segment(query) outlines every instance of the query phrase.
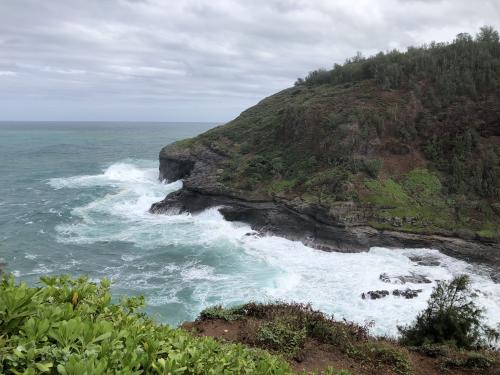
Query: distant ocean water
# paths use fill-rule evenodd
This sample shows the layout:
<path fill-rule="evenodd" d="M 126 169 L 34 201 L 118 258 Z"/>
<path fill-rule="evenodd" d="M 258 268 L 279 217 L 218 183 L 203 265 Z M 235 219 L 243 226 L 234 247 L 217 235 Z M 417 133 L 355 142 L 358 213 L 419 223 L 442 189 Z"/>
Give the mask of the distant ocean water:
<path fill-rule="evenodd" d="M 373 333 L 395 335 L 397 325 L 409 323 L 424 306 L 436 280 L 450 279 L 454 275 L 465 273 L 470 274 L 490 324 L 500 323 L 500 286 L 489 279 L 485 270 L 427 249 L 391 250 L 377 247 L 360 254 L 327 253 L 278 237 L 245 236 L 252 231 L 246 224 L 225 222 L 215 208 L 196 215 L 152 215 L 147 212 L 151 204 L 183 186 L 181 181 L 165 184 L 158 182 L 158 152 L 165 144 L 201 133 L 215 125 L 203 123 L 5 123 L 0 123 L 0 255 L 18 279 L 35 284 L 40 276 L 58 274 L 87 275 L 92 279 L 111 278 L 114 296 L 145 294 L 148 305 L 147 312 L 160 321 L 175 325 L 195 318 L 203 308 L 216 304 L 229 305 L 254 300 L 290 300 L 312 303 L 315 308 L 360 323 L 374 321 Z M 417 299 L 409 300 L 390 296 L 380 300 L 361 300 L 360 294 L 369 290 L 403 288 L 407 287 L 425 290 Z M 433 284 L 397 285 L 382 283 L 379 274 L 407 275 L 412 272 L 422 274 L 433 280 Z M 441 266 L 423 266 L 409 259 L 416 255 L 435 257 Z"/>

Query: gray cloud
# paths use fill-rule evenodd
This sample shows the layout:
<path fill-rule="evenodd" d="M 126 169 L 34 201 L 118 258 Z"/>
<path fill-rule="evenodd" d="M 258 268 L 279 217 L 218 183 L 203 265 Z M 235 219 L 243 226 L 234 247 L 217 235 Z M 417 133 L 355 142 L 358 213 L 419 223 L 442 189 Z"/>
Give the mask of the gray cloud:
<path fill-rule="evenodd" d="M 472 2 L 468 0 L 361 0 L 356 2 L 344 0 L 256 0 L 252 1 L 208 0 L 58 0 L 49 1 L 27 0 L 1 0 L 0 8 L 0 119 L 67 119 L 166 120 L 223 121 L 228 120 L 263 97 L 293 84 L 295 79 L 318 67 L 328 67 L 360 51 L 367 55 L 383 50 L 405 47 L 435 40 L 450 40 L 459 32 L 475 33 L 480 26 L 488 24 L 498 27 L 500 23 L 500 6 L 497 0 Z"/>

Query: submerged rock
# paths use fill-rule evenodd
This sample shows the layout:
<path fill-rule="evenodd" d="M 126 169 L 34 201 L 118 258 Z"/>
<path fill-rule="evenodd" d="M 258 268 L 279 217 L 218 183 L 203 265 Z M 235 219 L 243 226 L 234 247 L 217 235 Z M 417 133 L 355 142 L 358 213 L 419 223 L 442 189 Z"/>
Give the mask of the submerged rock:
<path fill-rule="evenodd" d="M 418 296 L 422 291 L 422 289 L 408 289 L 410 288 L 403 290 L 397 289 L 392 292 L 393 295 L 399 297 L 404 297 L 407 299 L 412 299 Z"/>
<path fill-rule="evenodd" d="M 369 291 L 366 293 L 362 293 L 361 297 L 363 298 L 361 299 L 378 299 L 383 298 L 389 295 L 389 291 L 385 290 L 378 290 L 374 291 Z"/>
<path fill-rule="evenodd" d="M 380 274 L 379 279 L 385 283 L 398 284 L 414 283 L 415 284 L 431 283 L 433 282 L 423 275 L 417 274 L 410 271 L 410 275 L 404 275 L 390 276 L 386 273 Z"/>
<path fill-rule="evenodd" d="M 403 297 L 407 299 L 412 299 L 419 296 L 418 295 L 424 290 L 420 289 L 412 289 L 409 288 L 405 289 L 396 289 L 392 291 L 392 295 L 398 297 Z M 387 290 L 377 290 L 373 291 L 369 291 L 361 294 L 361 299 L 379 299 L 387 297 L 391 293 Z"/>
<path fill-rule="evenodd" d="M 438 266 L 441 264 L 438 258 L 427 256 L 428 257 L 422 256 L 412 256 L 408 258 L 412 261 L 415 262 L 419 265 L 426 266 Z"/>

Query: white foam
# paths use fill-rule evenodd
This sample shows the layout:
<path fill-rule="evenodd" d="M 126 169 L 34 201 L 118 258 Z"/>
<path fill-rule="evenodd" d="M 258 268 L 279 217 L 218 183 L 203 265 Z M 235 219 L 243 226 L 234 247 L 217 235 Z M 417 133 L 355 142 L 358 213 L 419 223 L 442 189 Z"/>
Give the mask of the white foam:
<path fill-rule="evenodd" d="M 148 212 L 150 205 L 183 186 L 180 181 L 169 184 L 158 183 L 155 163 L 126 161 L 111 165 L 99 175 L 52 179 L 48 183 L 56 189 L 67 188 L 79 189 L 100 186 L 110 188 L 89 203 L 71 211 L 74 218 L 69 224 L 61 224 L 56 227 L 59 242 L 79 244 L 91 244 L 104 241 L 132 243 L 137 249 L 137 254 L 122 254 L 117 261 L 117 266 L 103 268 L 99 273 L 111 278 L 116 288 L 131 294 L 145 293 L 150 305 L 158 307 L 181 303 L 190 314 L 181 319 L 193 318 L 205 307 L 218 303 L 233 304 L 253 300 L 263 301 L 278 300 L 311 302 L 314 307 L 340 318 L 362 323 L 373 320 L 375 324 L 372 330 L 373 334 L 396 335 L 398 325 L 410 323 L 425 306 L 436 280 L 447 280 L 463 272 L 471 277 L 474 288 L 480 290 L 478 302 L 487 309 L 487 319 L 493 326 L 500 322 L 500 285 L 493 282 L 482 269 L 428 249 L 391 250 L 373 247 L 369 252 L 348 254 L 318 251 L 296 242 L 273 236 L 262 237 L 245 235 L 252 231 L 246 224 L 226 222 L 215 207 L 196 215 L 153 215 Z M 409 300 L 391 295 L 381 300 L 362 300 L 361 293 L 377 289 L 393 290 L 401 287 L 424 290 L 417 298 Z M 398 285 L 384 283 L 378 278 L 381 273 L 392 275 L 407 275 L 412 272 L 424 275 L 434 282 L 430 284 Z M 439 260 L 440 266 L 423 266 L 411 261 L 409 256 L 432 256 Z"/>
<path fill-rule="evenodd" d="M 142 168 L 131 161 L 115 163 L 104 169 L 102 174 L 94 175 L 87 175 L 49 179 L 47 183 L 55 189 L 68 188 L 84 188 L 100 186 L 108 186 L 113 187 L 118 186 L 122 183 L 156 184 L 158 175 L 157 168 L 152 167 Z"/>
<path fill-rule="evenodd" d="M 397 325 L 409 324 L 415 317 L 418 312 L 424 309 L 436 280 L 448 280 L 459 274 L 467 274 L 472 278 L 473 287 L 484 292 L 478 298 L 478 302 L 487 309 L 487 318 L 492 325 L 499 323 L 500 311 L 500 287 L 487 277 L 477 272 L 469 264 L 446 256 L 434 250 L 424 249 L 391 250 L 382 248 L 373 248 L 367 253 L 346 254 L 342 253 L 328 253 L 311 249 L 299 243 L 294 243 L 274 236 L 248 240 L 245 249 L 256 256 L 262 257 L 269 263 L 283 270 L 284 276 L 278 279 L 276 285 L 266 291 L 273 299 L 292 300 L 303 302 L 311 302 L 316 308 L 346 319 L 361 323 L 373 320 L 376 324 L 373 329 L 373 334 L 397 335 Z M 383 272 L 396 275 L 407 275 L 413 272 L 424 275 L 435 282 L 431 284 L 406 284 L 403 288 L 424 289 L 418 298 L 407 300 L 392 295 L 380 300 L 364 300 L 360 298 L 361 293 L 371 290 L 383 289 L 391 291 L 402 286 L 386 284 L 378 278 Z M 439 258 L 441 265 L 436 267 L 421 266 L 409 260 L 411 255 L 431 255 Z"/>
<path fill-rule="evenodd" d="M 121 259 L 126 262 L 131 262 L 135 260 L 137 260 L 141 258 L 141 255 L 130 255 L 132 254 L 125 255 L 125 254 L 121 256 Z"/>

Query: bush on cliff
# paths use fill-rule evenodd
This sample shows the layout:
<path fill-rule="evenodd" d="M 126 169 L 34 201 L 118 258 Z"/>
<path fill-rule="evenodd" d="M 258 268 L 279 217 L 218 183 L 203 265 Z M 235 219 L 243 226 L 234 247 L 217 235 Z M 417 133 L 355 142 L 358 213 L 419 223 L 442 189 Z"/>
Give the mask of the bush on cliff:
<path fill-rule="evenodd" d="M 401 340 L 404 344 L 418 346 L 445 343 L 468 349 L 486 346 L 488 339 L 493 340 L 498 339 L 498 333 L 483 324 L 483 310 L 474 303 L 474 294 L 470 286 L 470 279 L 465 275 L 456 277 L 449 282 L 439 281 L 428 302 L 427 308 L 418 315 L 415 322 L 411 325 L 406 327 L 398 327 L 402 336 Z"/>

